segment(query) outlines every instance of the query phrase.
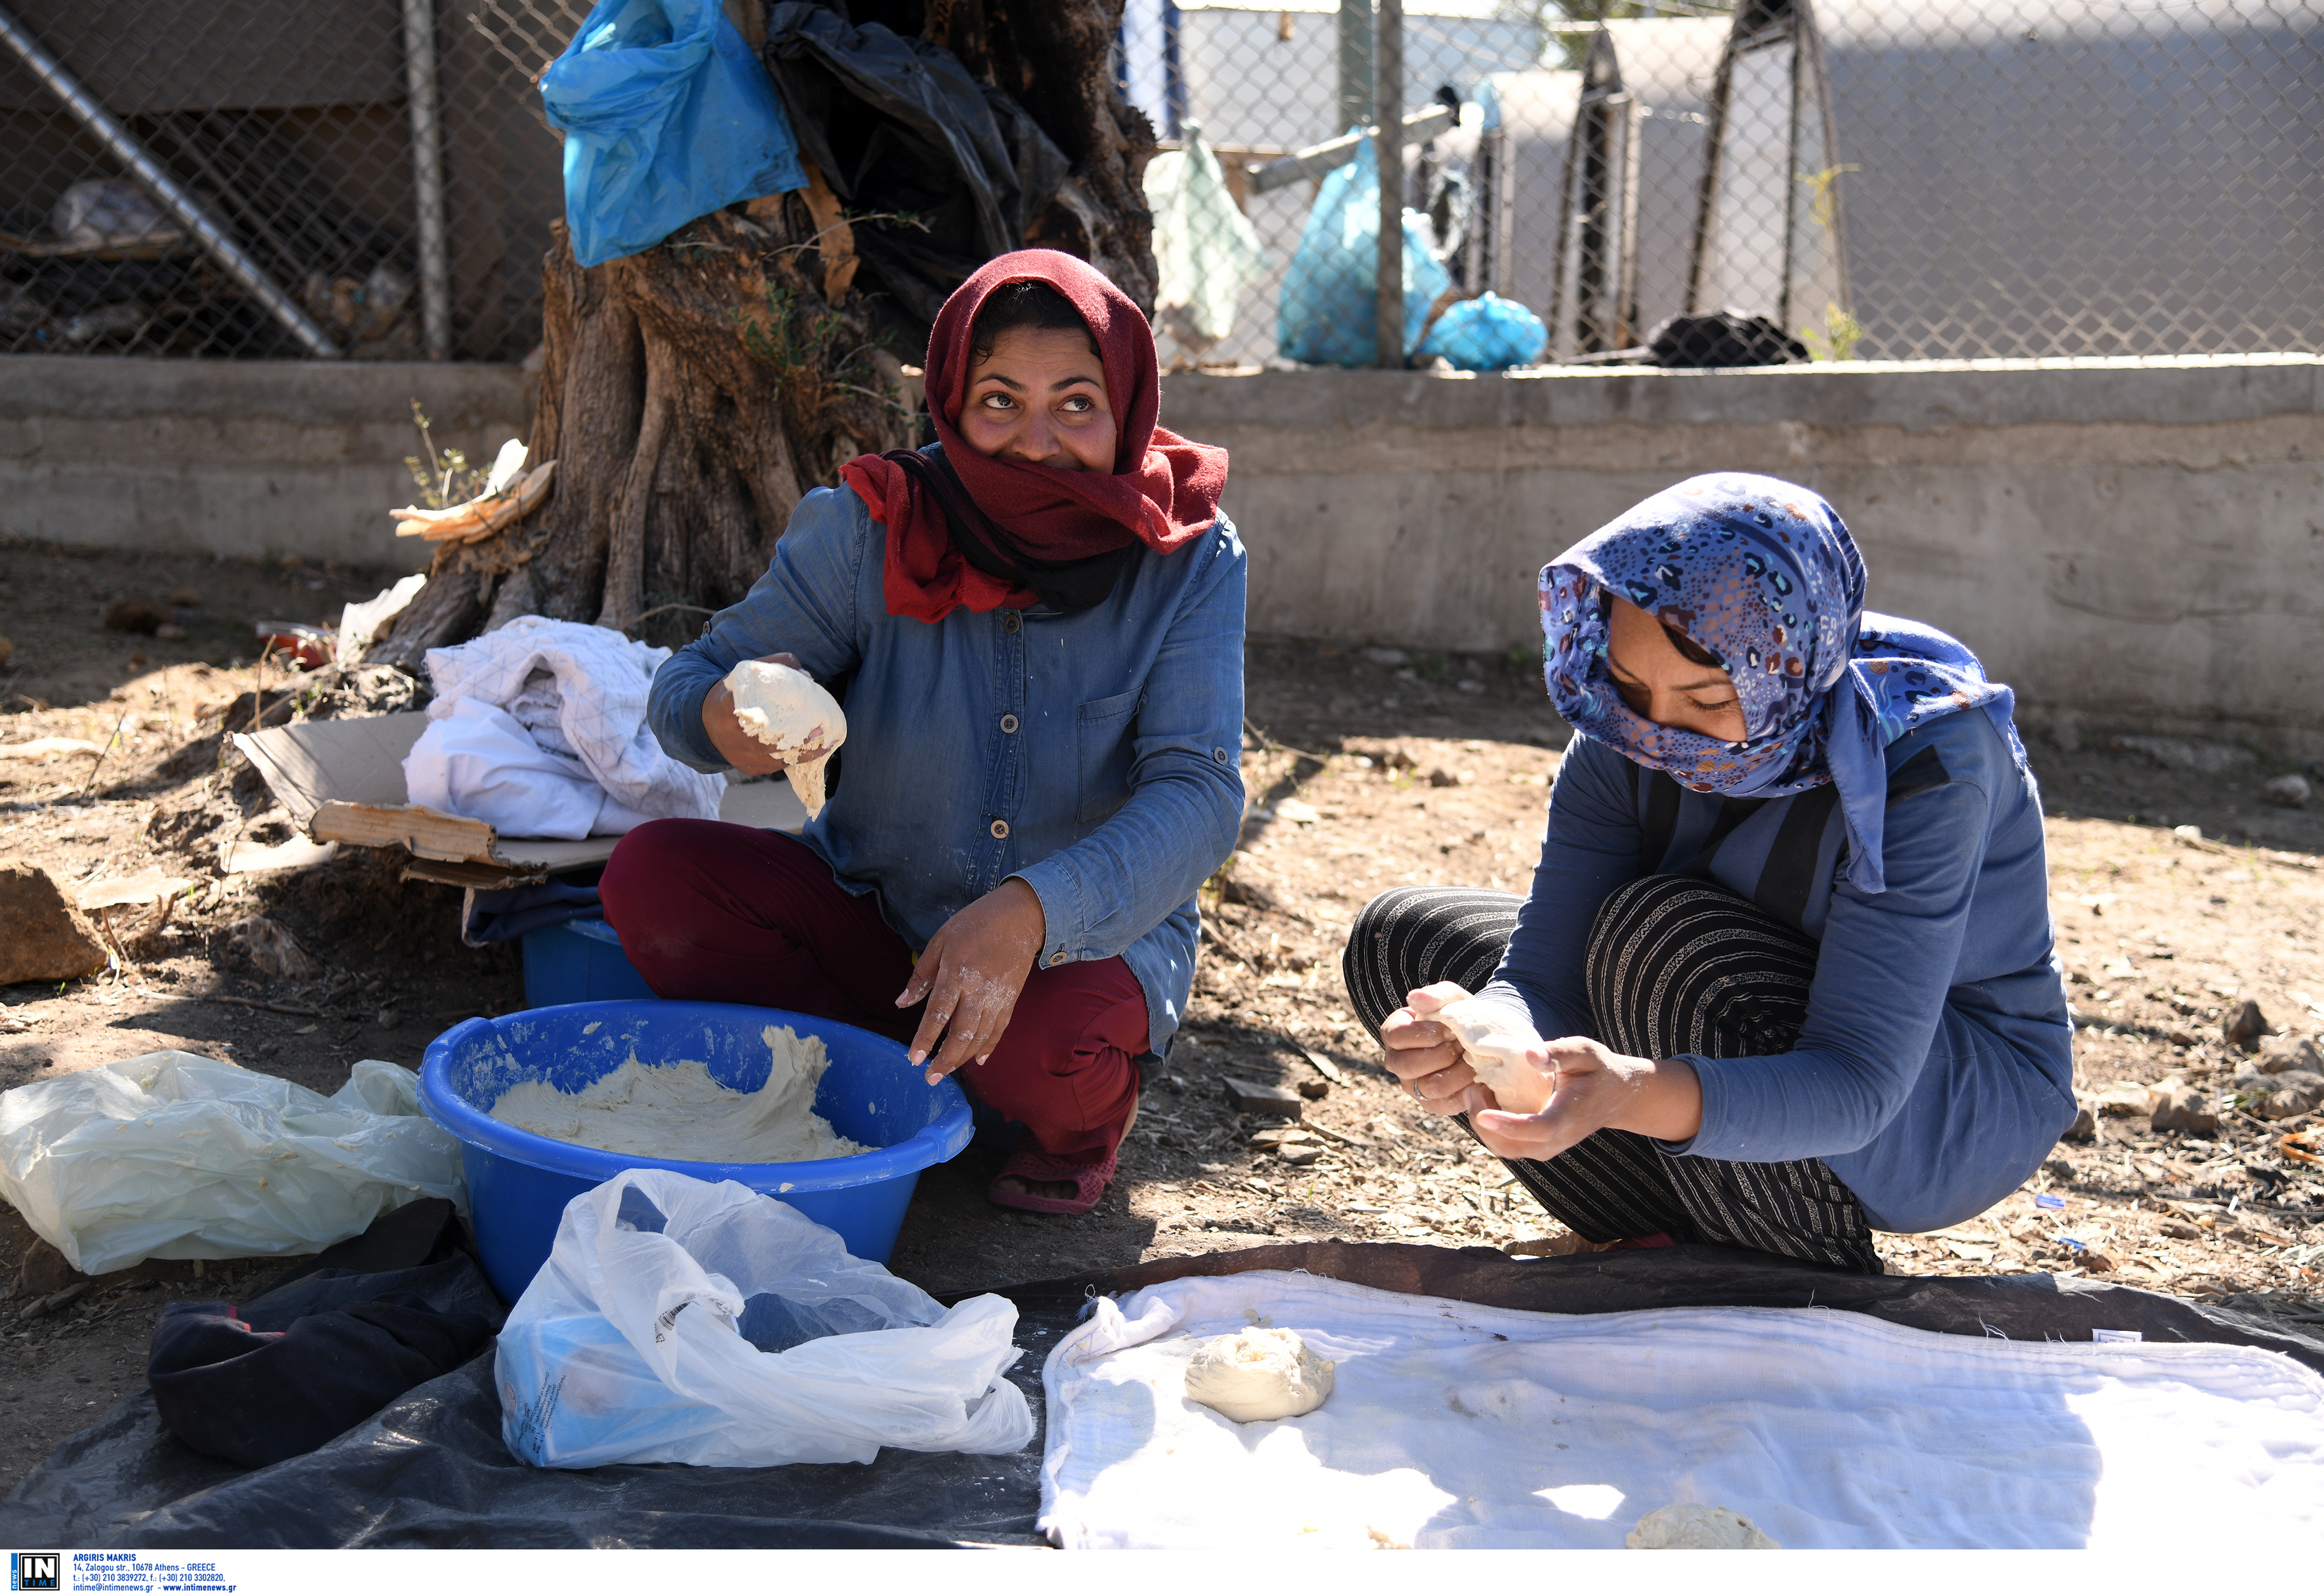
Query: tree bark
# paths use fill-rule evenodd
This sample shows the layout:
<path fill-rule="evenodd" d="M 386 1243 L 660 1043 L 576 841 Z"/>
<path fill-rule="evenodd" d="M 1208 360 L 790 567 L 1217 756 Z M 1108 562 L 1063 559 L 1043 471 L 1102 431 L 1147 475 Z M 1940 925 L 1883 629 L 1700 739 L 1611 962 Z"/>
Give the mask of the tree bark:
<path fill-rule="evenodd" d="M 762 198 L 698 219 L 651 250 L 584 270 L 559 229 L 544 264 L 543 371 L 530 442 L 532 461 L 558 460 L 552 495 L 521 522 L 478 543 L 439 549 L 424 589 L 368 657 L 417 669 L 427 649 L 461 641 L 526 613 L 599 623 L 665 645 L 690 641 L 713 612 L 738 600 L 765 570 L 790 513 L 807 489 L 834 484 L 846 458 L 913 442 L 918 391 L 904 371 L 923 351 L 882 346 L 865 298 L 878 285 L 853 254 L 851 233 L 826 189 Z M 1150 313 L 1155 277 L 1142 171 L 1154 149 L 1151 128 L 1112 84 L 1109 57 L 1122 0 L 904 0 L 877 7 L 857 1 L 854 18 L 910 28 L 953 51 L 974 75 L 1017 98 L 1073 161 L 1071 176 L 1024 240 L 1089 259 Z"/>

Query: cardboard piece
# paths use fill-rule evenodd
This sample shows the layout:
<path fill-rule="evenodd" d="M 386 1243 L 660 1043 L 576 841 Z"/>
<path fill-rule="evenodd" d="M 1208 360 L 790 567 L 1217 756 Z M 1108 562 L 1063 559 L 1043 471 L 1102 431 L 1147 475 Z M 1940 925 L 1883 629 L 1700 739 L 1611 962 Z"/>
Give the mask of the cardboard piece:
<path fill-rule="evenodd" d="M 425 713 L 408 712 L 383 716 L 306 723 L 233 736 L 234 745 L 254 763 L 296 824 L 315 842 L 403 849 L 413 856 L 405 875 L 470 888 L 517 885 L 605 861 L 620 839 L 612 835 L 573 840 L 502 836 L 488 823 L 410 804 L 401 763 L 429 723 Z M 730 780 L 720 806 L 721 820 L 797 834 L 806 824 L 806 812 L 786 781 L 777 779 L 741 784 Z"/>

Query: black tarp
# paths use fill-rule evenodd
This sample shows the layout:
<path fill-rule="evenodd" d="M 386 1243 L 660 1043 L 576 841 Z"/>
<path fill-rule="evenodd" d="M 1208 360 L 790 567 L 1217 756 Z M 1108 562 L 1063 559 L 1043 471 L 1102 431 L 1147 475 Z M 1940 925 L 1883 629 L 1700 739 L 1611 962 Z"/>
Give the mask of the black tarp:
<path fill-rule="evenodd" d="M 61 1445 L 0 1505 L 0 1536 L 15 1544 L 101 1548 L 302 1546 L 731 1547 L 1038 1545 L 1039 1444 L 1003 1459 L 884 1451 L 874 1463 L 745 1470 L 626 1465 L 580 1471 L 539 1471 L 513 1461 L 502 1445 L 490 1354 L 426 1385 L 316 1453 L 248 1472 L 195 1455 L 162 1433 L 143 1392 Z M 1093 1297 L 1191 1275 L 1295 1268 L 1378 1287 L 1537 1312 L 1577 1315 L 1724 1305 L 1862 1313 L 1901 1325 L 1949 1334 L 2089 1342 L 2093 1329 L 2137 1330 L 2150 1342 L 2205 1342 L 2268 1348 L 2324 1372 L 2324 1342 L 2256 1317 L 2118 1286 L 2034 1275 L 1971 1278 L 1854 1277 L 1737 1250 L 1699 1245 L 1518 1262 L 1486 1250 L 1322 1242 L 1179 1259 L 1012 1288 L 1025 1356 L 1012 1374 L 1041 1416 L 1040 1364 Z"/>

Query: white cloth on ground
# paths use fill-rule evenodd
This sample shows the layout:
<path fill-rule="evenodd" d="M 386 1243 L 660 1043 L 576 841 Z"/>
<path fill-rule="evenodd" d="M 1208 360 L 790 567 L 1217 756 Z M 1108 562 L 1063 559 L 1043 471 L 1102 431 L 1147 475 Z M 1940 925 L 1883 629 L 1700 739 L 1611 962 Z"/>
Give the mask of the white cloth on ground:
<path fill-rule="evenodd" d="M 1747 1517 L 1784 1546 L 2151 1546 L 2158 1524 L 2232 1524 L 2238 1546 L 2312 1546 L 2324 1533 L 2324 1378 L 2281 1353 L 2220 1344 L 2031 1342 L 1935 1333 L 1831 1309 L 1711 1308 L 1582 1315 L 1533 1314 L 1389 1293 L 1301 1273 L 1182 1278 L 1096 1305 L 1048 1358 L 1041 1527 L 1068 1547 L 1360 1548 L 1372 1545 L 1618 1548 L 1641 1516 L 1673 1502 L 1720 1503 Z M 1240 1329 L 1254 1317 L 1295 1332 L 1337 1369 L 1333 1398 L 1302 1418 L 1239 1426 L 1184 1397 L 1184 1368 L 1203 1338 Z"/>
<path fill-rule="evenodd" d="M 432 721 L 404 762 L 410 800 L 489 822 L 506 835 L 569 838 L 623 833 L 654 817 L 716 818 L 725 778 L 694 770 L 666 754 L 646 722 L 652 672 L 671 652 L 631 641 L 615 630 L 525 615 L 466 643 L 427 651 L 427 664 L 437 697 L 427 710 Z M 597 806 L 586 816 L 586 795 L 574 790 L 576 779 L 598 789 Z M 535 746 L 530 757 L 505 741 L 512 733 Z"/>

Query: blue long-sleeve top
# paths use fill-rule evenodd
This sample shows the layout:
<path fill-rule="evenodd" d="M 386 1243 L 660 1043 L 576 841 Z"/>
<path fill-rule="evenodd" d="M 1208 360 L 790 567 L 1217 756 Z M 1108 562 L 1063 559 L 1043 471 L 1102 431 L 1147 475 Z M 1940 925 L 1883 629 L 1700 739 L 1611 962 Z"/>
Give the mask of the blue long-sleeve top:
<path fill-rule="evenodd" d="M 801 835 L 852 893 L 876 891 L 885 921 L 917 951 L 959 909 L 1015 876 L 1033 888 L 1047 918 L 1042 965 L 1121 956 L 1141 985 L 1149 1010 L 1148 1048 L 1162 1051 L 1184 1016 L 1195 964 L 1199 886 L 1233 848 L 1240 826 L 1246 554 L 1227 517 L 1167 557 L 1136 549 L 1106 601 L 1083 613 L 956 609 L 936 624 L 888 613 L 882 590 L 886 530 L 851 487 L 811 491 L 795 511 L 765 577 L 656 672 L 649 722 L 670 755 L 702 770 L 726 768 L 700 723 L 708 691 L 740 661 L 788 651 L 819 682 L 852 676 L 843 702 L 849 726 L 835 792 Z"/>
<path fill-rule="evenodd" d="M 1786 917 L 1820 944 L 1804 1027 L 1791 1052 L 1727 1059 L 1682 1056 L 1702 1081 L 1702 1122 L 1692 1139 L 1662 1145 L 1672 1154 L 1761 1163 L 1819 1157 L 1858 1195 L 1875 1227 L 1904 1232 L 1939 1228 L 1982 1212 L 2032 1174 L 2073 1120 L 2070 1019 L 2052 940 L 2039 792 L 1987 715 L 1971 711 L 1929 721 L 1886 749 L 1890 785 L 1884 849 L 1886 890 L 1868 896 L 1844 879 L 1845 834 L 1836 807 L 1825 819 L 1811 879 L 1771 893 L 1762 890 L 1769 853 L 1799 798 L 1767 801 L 1723 839 L 1707 863 L 1710 875 L 1748 898 L 1787 904 Z M 1666 847 L 1645 859 L 1653 783 L 1615 748 L 1578 734 L 1567 749 L 1553 787 L 1542 859 L 1505 960 L 1484 996 L 1524 1007 L 1543 1037 L 1596 1035 L 1583 976 L 1586 943 L 1598 907 L 1621 883 L 1698 860 L 1722 800 L 1683 789 Z"/>

